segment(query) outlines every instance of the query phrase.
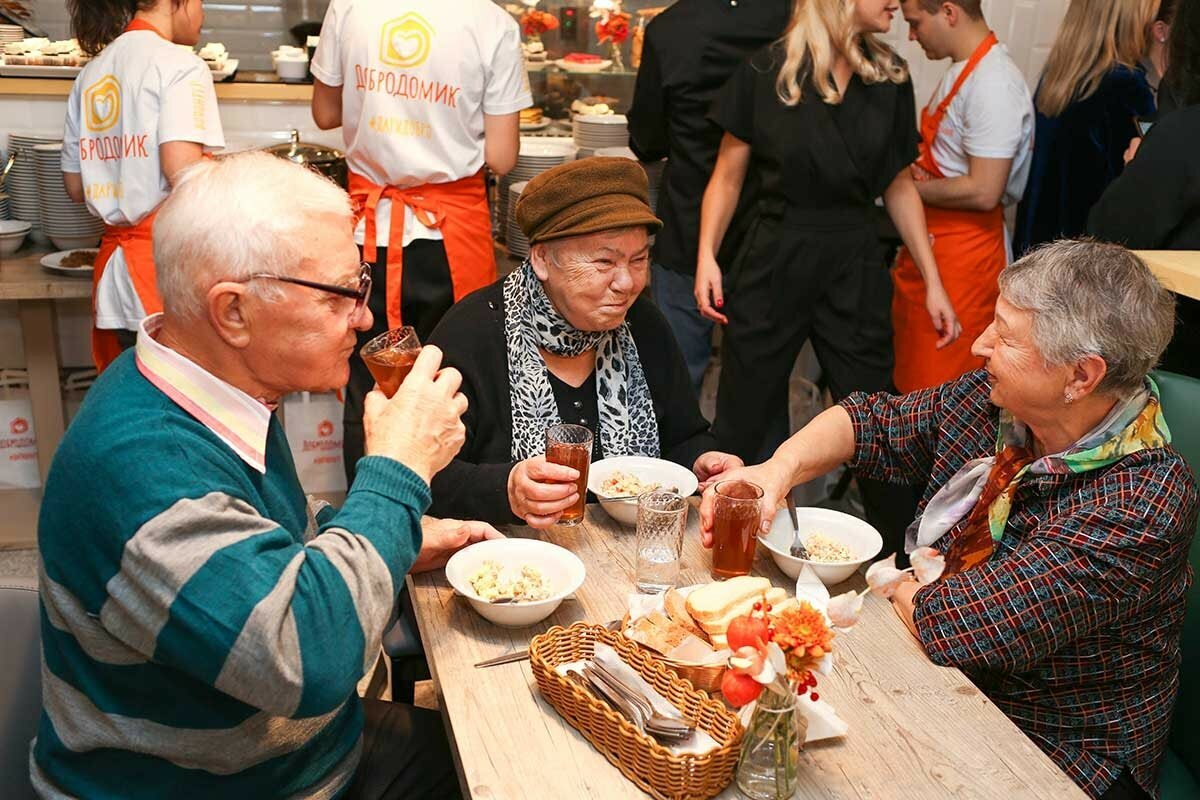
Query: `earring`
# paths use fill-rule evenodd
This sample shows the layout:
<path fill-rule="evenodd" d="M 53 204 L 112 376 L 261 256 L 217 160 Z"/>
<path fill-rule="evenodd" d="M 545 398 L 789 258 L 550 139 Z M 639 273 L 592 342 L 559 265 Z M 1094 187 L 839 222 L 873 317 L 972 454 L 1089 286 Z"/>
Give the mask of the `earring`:
<path fill-rule="evenodd" d="M 1069 390 L 1065 392 L 1064 399 L 1066 404 L 1071 404 L 1074 400 L 1074 394 Z"/>

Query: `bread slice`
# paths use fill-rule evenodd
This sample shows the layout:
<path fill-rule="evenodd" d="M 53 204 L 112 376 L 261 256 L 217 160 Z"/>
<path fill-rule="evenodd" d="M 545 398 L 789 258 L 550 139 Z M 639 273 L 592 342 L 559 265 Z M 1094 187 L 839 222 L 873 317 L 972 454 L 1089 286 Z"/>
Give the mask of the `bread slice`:
<path fill-rule="evenodd" d="M 689 613 L 701 627 L 708 631 L 709 625 L 727 616 L 731 608 L 737 606 L 750 597 L 751 607 L 755 599 L 770 587 L 769 579 L 747 575 L 728 579 L 723 582 L 714 582 L 696 589 L 688 596 L 686 606 Z"/>
<path fill-rule="evenodd" d="M 718 618 L 708 621 L 700 622 L 701 626 L 710 637 L 714 634 L 724 634 L 734 618 L 751 614 L 754 604 L 762 600 L 764 593 L 760 593 L 745 598 L 729 607 L 725 614 Z M 766 602 L 776 607 L 788 599 L 787 590 L 771 586 L 765 593 Z"/>
<path fill-rule="evenodd" d="M 664 600 L 665 611 L 670 620 L 684 628 L 697 637 L 705 641 L 709 640 L 707 634 L 697 625 L 688 611 L 685 597 L 676 590 L 672 588 L 665 593 Z"/>
<path fill-rule="evenodd" d="M 690 635 L 688 630 L 674 623 L 661 613 L 656 611 L 637 621 L 627 632 L 628 637 L 632 640 L 661 654 L 666 654 L 682 643 Z"/>

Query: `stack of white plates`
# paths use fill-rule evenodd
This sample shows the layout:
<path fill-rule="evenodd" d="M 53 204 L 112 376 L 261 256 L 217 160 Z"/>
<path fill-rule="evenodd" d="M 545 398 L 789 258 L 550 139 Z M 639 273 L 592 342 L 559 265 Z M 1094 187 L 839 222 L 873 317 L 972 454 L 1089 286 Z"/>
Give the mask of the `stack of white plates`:
<path fill-rule="evenodd" d="M 652 211 L 656 213 L 658 196 L 666 161 L 665 159 L 655 162 L 641 162 L 630 148 L 626 147 L 599 148 L 593 152 L 596 157 L 619 157 L 640 162 L 647 175 L 649 190 L 649 203 Z"/>
<path fill-rule="evenodd" d="M 62 147 L 60 143 L 38 145 L 34 147 L 40 188 L 40 212 L 43 231 L 57 248 L 65 250 L 98 246 L 103 232 L 103 221 L 92 215 L 84 204 L 75 202 L 69 198 L 63 185 L 61 166 Z"/>
<path fill-rule="evenodd" d="M 628 140 L 627 118 L 623 115 L 576 115 L 573 120 L 573 138 L 579 148 L 591 150 L 616 147 L 627 147 Z"/>
<path fill-rule="evenodd" d="M 24 31 L 22 27 L 18 25 L 13 25 L 5 24 L 0 26 L 0 45 L 22 41 L 25 37 Z"/>
<path fill-rule="evenodd" d="M 7 193 L 0 192 L 0 220 L 5 220 L 10 219 L 10 205 Z"/>
<path fill-rule="evenodd" d="M 521 137 L 520 150 L 516 166 L 501 179 L 497 200 L 496 219 L 506 224 L 494 226 L 500 228 L 502 233 L 506 233 L 509 216 L 510 187 L 516 183 L 528 180 L 549 169 L 575 159 L 577 150 L 571 140 L 565 137 Z"/>
<path fill-rule="evenodd" d="M 528 184 L 528 180 L 510 184 L 508 188 L 508 214 L 506 227 L 508 248 L 511 255 L 521 259 L 527 258 L 529 253 L 529 242 L 522 232 L 515 218 L 515 208 L 517 199 Z"/>
<path fill-rule="evenodd" d="M 17 152 L 17 157 L 5 183 L 5 191 L 9 196 L 11 218 L 28 222 L 33 226 L 29 235 L 31 240 L 44 245 L 47 241 L 41 227 L 41 219 L 39 197 L 38 170 L 33 148 L 37 145 L 51 143 L 61 143 L 61 138 L 48 134 L 18 134 L 14 133 L 9 136 L 8 144 L 9 152 Z M 60 168 L 58 181 L 60 188 L 62 181 Z"/>

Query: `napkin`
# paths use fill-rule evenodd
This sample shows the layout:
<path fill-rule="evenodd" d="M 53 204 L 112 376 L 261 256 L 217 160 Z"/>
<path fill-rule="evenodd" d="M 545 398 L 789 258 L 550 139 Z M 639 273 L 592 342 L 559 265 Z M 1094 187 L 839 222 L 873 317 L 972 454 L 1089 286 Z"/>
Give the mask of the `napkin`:
<path fill-rule="evenodd" d="M 598 641 L 594 647 L 593 660 L 597 661 L 623 681 L 639 690 L 647 698 L 658 713 L 666 715 L 682 716 L 680 711 L 663 697 L 631 667 L 624 662 L 613 648 Z M 672 744 L 659 743 L 676 755 L 689 754 L 703 754 L 718 748 L 718 743 L 708 734 L 698 728 L 689 738 Z M 580 672 L 587 661 L 581 660 L 560 665 L 556 668 L 556 672 L 564 677 L 570 672 Z"/>
<path fill-rule="evenodd" d="M 831 597 L 827 587 L 823 583 L 809 564 L 804 564 L 798 576 L 795 593 L 798 600 L 806 601 L 823 614 L 827 623 L 832 627 L 832 623 L 828 615 L 827 610 Z M 817 664 L 816 671 L 822 675 L 831 675 L 833 667 L 832 652 L 824 656 Z"/>
<path fill-rule="evenodd" d="M 826 739 L 844 736 L 848 730 L 848 724 L 841 719 L 830 705 L 823 700 L 813 701 L 802 695 L 798 700 L 798 711 L 807 718 L 808 725 L 805 740 L 805 744 Z M 756 704 L 752 702 L 740 710 L 739 717 L 744 727 L 748 726 Z"/>

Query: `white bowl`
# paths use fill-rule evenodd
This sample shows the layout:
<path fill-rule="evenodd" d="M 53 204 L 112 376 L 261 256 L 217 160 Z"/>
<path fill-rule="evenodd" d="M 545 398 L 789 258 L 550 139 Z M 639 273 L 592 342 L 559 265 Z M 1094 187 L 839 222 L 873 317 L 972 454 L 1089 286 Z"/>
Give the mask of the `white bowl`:
<path fill-rule="evenodd" d="M 632 475 L 644 482 L 659 483 L 661 489 L 673 489 L 685 497 L 692 495 L 698 487 L 698 480 L 691 470 L 666 460 L 640 456 L 621 456 L 600 460 L 590 465 L 588 481 L 588 488 L 597 498 L 603 509 L 615 520 L 627 526 L 636 526 L 637 510 L 637 498 L 622 500 L 607 500 L 599 490 L 601 484 L 615 472 L 621 472 Z"/>
<path fill-rule="evenodd" d="M 0 255 L 10 255 L 16 252 L 23 244 L 32 227 L 31 223 L 17 220 L 0 220 Z"/>
<path fill-rule="evenodd" d="M 275 59 L 275 70 L 278 77 L 282 80 L 301 80 L 307 77 L 308 61 L 306 57 L 296 58 L 290 58 L 282 56 Z"/>
<path fill-rule="evenodd" d="M 102 233 L 74 235 L 61 235 L 54 233 L 48 233 L 50 241 L 60 250 L 93 249 L 98 247 L 102 237 Z"/>
<path fill-rule="evenodd" d="M 811 533 L 818 532 L 846 546 L 855 555 L 852 560 L 836 562 L 819 562 L 791 557 L 789 550 L 794 536 L 790 516 L 785 508 L 776 514 L 769 533 L 757 539 L 767 549 L 780 569 L 791 578 L 796 579 L 805 564 L 809 564 L 825 585 L 831 586 L 845 581 L 863 564 L 874 559 L 882 551 L 883 543 L 880 533 L 865 521 L 844 513 L 828 509 L 809 507 L 798 507 L 797 514 L 802 541 Z"/>
<path fill-rule="evenodd" d="M 466 597 L 474 608 L 481 616 L 499 626 L 513 628 L 529 627 L 545 619 L 555 611 L 565 597 L 576 591 L 583 582 L 586 572 L 583 562 L 571 552 L 559 546 L 536 539 L 508 538 L 480 542 L 463 549 L 452 556 L 445 567 L 447 580 L 456 591 Z M 494 604 L 479 597 L 471 586 L 470 577 L 488 560 L 498 562 L 505 570 L 517 570 L 526 565 L 539 569 L 549 582 L 555 593 L 543 601 Z"/>

